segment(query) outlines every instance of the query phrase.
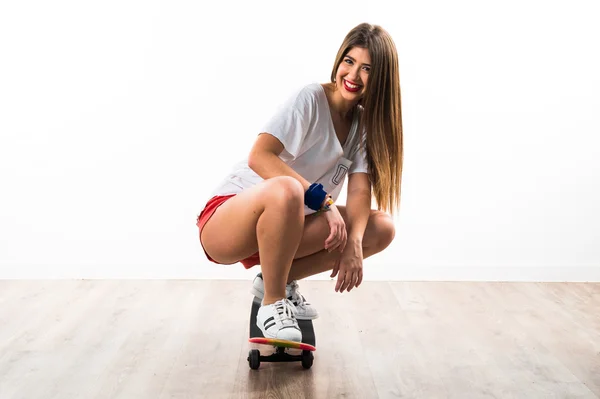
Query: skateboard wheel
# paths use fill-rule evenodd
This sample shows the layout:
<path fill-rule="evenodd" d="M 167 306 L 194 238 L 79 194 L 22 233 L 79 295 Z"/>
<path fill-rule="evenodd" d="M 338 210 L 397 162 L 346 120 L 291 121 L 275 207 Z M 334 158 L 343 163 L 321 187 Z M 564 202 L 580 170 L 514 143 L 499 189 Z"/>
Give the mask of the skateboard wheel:
<path fill-rule="evenodd" d="M 250 368 L 254 370 L 258 369 L 260 365 L 260 351 L 257 349 L 250 349 L 248 359 Z"/>
<path fill-rule="evenodd" d="M 306 350 L 302 350 L 302 358 L 301 360 L 303 368 L 308 369 L 310 369 L 313 364 L 313 361 L 314 357 L 311 351 Z"/>

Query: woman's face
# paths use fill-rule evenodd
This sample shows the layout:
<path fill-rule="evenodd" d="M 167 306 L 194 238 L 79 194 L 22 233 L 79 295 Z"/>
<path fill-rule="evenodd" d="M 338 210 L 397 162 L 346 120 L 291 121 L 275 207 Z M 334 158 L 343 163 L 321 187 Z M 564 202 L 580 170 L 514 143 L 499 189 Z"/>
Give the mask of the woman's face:
<path fill-rule="evenodd" d="M 344 57 L 338 68 L 336 76 L 336 86 L 344 98 L 350 101 L 356 101 L 360 100 L 366 91 L 369 73 L 371 68 L 371 62 L 368 50 L 364 48 L 354 47 Z"/>

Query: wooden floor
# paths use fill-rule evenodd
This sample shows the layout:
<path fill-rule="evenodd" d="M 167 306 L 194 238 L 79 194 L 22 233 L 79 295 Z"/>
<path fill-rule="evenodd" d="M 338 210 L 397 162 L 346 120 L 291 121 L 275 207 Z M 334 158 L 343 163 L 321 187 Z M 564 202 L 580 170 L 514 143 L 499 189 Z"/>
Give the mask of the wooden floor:
<path fill-rule="evenodd" d="M 251 370 L 246 359 L 250 345 L 247 341 L 250 304 L 249 281 L 0 281 L 0 399 L 105 398 L 396 398 L 600 398 L 600 284 L 550 283 L 367 282 L 350 294 L 334 293 L 334 281 L 301 281 L 301 292 L 318 307 L 320 318 L 314 321 L 317 343 L 313 368 L 305 370 L 297 363 L 262 363 L 259 370 Z"/>

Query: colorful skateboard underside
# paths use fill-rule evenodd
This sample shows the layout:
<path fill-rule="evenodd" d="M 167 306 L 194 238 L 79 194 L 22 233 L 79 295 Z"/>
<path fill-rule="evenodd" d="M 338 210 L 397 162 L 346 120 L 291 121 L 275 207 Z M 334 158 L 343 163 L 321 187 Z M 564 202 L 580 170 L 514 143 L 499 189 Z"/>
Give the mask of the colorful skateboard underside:
<path fill-rule="evenodd" d="M 305 343 L 303 343 L 292 341 L 277 339 L 269 338 L 255 337 L 249 339 L 249 342 L 259 344 L 274 345 L 272 346 L 292 348 L 304 350 L 314 351 L 317 349 L 313 346 Z"/>

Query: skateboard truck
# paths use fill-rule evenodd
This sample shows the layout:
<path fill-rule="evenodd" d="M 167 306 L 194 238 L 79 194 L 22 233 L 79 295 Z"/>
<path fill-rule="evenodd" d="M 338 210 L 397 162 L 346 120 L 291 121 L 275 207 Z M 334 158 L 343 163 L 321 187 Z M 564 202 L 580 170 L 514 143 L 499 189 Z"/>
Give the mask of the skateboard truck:
<path fill-rule="evenodd" d="M 300 361 L 304 369 L 308 369 L 312 366 L 314 357 L 311 351 L 307 350 L 303 350 L 301 354 L 297 355 L 293 355 L 286 352 L 286 347 L 276 347 L 275 352 L 267 356 L 261 355 L 259 349 L 251 349 L 249 352 L 248 361 L 251 369 L 255 370 L 259 368 L 261 362 L 285 362 Z"/>

